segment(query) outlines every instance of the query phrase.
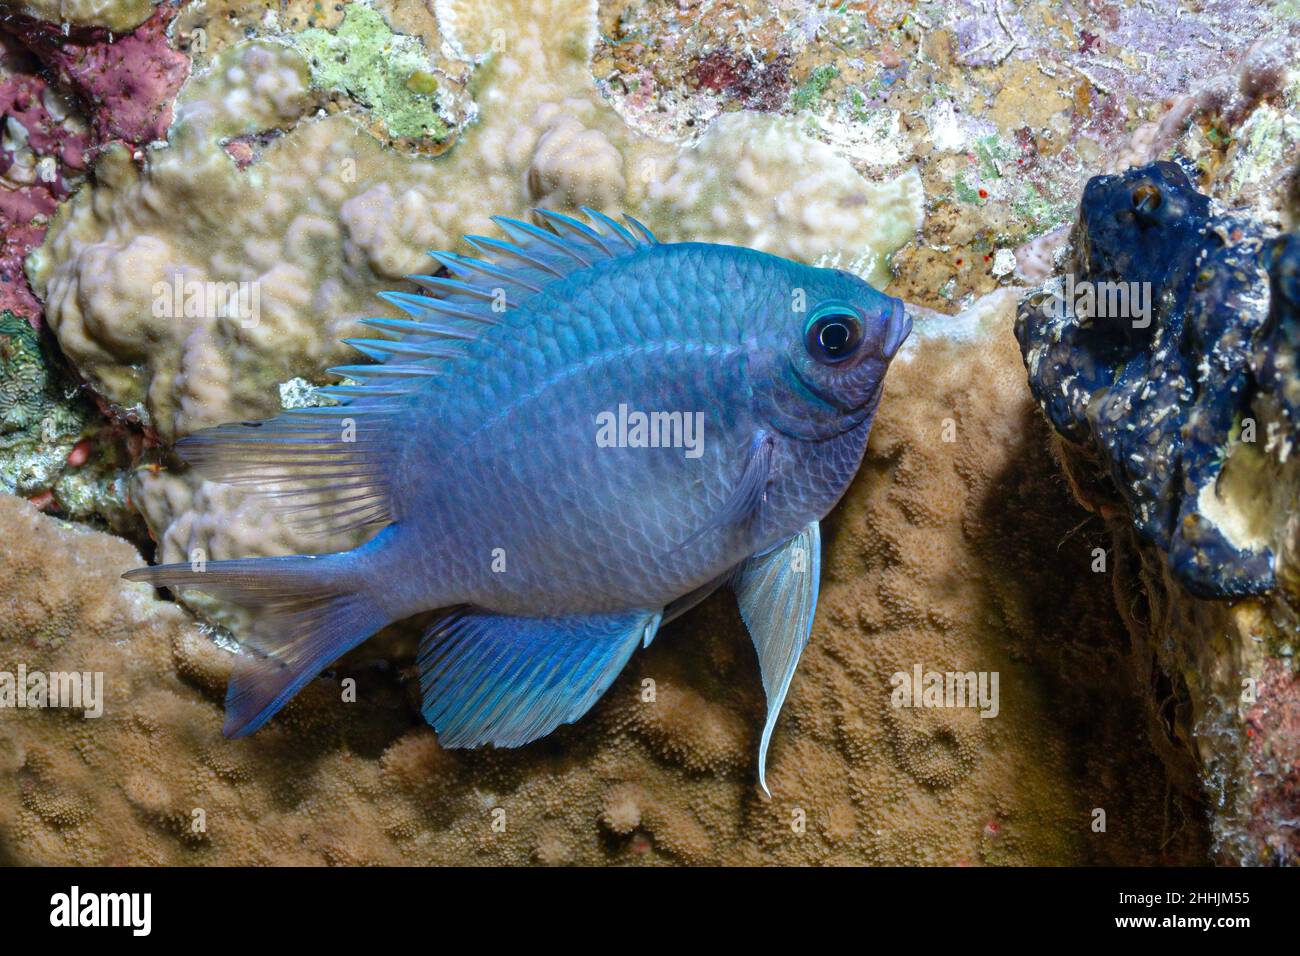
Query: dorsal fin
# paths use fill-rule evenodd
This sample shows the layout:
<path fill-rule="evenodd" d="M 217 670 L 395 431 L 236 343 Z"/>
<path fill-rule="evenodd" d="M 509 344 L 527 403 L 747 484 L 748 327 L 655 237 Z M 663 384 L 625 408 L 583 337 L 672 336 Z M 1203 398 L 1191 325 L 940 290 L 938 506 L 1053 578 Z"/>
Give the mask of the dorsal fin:
<path fill-rule="evenodd" d="M 379 297 L 409 314 L 409 319 L 373 318 L 360 320 L 362 325 L 396 336 L 391 339 L 361 338 L 344 340 L 381 367 L 391 365 L 401 369 L 400 373 L 367 372 L 364 365 L 341 366 L 333 371 L 359 383 L 325 387 L 318 391 L 346 405 L 369 398 L 390 399 L 422 387 L 444 361 L 462 356 L 467 345 L 501 320 L 502 314 L 519 306 L 551 282 L 598 263 L 634 253 L 658 242 L 648 228 L 631 217 L 624 217 L 630 229 L 594 209 L 582 207 L 592 226 L 545 208 L 533 210 L 537 225 L 500 216 L 492 219 L 507 236 L 506 240 L 471 235 L 464 238 L 484 255 L 478 259 L 440 250 L 429 253 L 451 276 L 408 275 L 424 293 L 384 292 Z"/>
<path fill-rule="evenodd" d="M 422 285 L 455 301 L 467 301 L 479 304 L 499 302 L 504 294 L 522 301 L 556 279 L 599 262 L 631 254 L 658 242 L 649 229 L 632 217 L 624 217 L 632 231 L 597 210 L 582 207 L 596 229 L 566 215 L 545 209 L 532 210 L 538 225 L 500 216 L 492 218 L 510 241 L 467 235 L 467 241 L 485 255 L 478 259 L 445 252 L 429 253 L 456 278 L 449 288 L 445 280 L 421 281 Z"/>
<path fill-rule="evenodd" d="M 583 208 L 595 228 L 550 210 L 534 210 L 539 226 L 499 217 L 493 219 L 513 242 L 470 236 L 465 238 L 491 258 L 471 258 L 447 252 L 430 252 L 452 275 L 407 277 L 429 294 L 385 292 L 380 297 L 408 314 L 409 318 L 365 318 L 360 324 L 395 337 L 344 339 L 373 362 L 329 369 L 346 381 L 316 391 L 348 409 L 321 407 L 290 410 L 267 422 L 233 423 L 194 434 L 178 443 L 178 451 L 213 480 L 239 485 L 265 496 L 269 503 L 304 527 L 324 531 L 342 531 L 397 519 L 388 484 L 406 429 L 400 424 L 410 396 L 444 373 L 446 362 L 461 357 L 472 342 L 552 281 L 604 261 L 631 254 L 658 242 L 645 226 L 626 216 L 630 230 L 596 210 Z M 360 441 L 348 429 L 360 430 Z"/>
<path fill-rule="evenodd" d="M 239 486 L 263 496 L 265 504 L 304 532 L 339 533 L 374 524 L 387 524 L 397 518 L 390 491 L 404 429 L 399 411 L 383 402 L 393 394 L 388 387 L 367 389 L 365 406 L 352 410 L 324 407 L 293 409 L 267 421 L 231 423 L 193 433 L 177 442 L 176 451 L 210 480 Z"/>

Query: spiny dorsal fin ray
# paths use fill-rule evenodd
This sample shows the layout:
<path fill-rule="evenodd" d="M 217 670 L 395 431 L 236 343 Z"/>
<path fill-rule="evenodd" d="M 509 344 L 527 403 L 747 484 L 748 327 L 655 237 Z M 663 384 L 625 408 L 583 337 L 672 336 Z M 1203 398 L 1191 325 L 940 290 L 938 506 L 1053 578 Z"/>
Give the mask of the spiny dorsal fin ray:
<path fill-rule="evenodd" d="M 448 252 L 432 251 L 428 254 L 455 275 L 460 276 L 464 279 L 477 281 L 480 288 L 490 292 L 503 282 L 515 285 L 530 293 L 539 292 L 549 280 L 545 276 L 536 277 L 522 270 L 505 268 L 484 260 Z M 465 284 L 473 284 L 469 281 Z"/>
<path fill-rule="evenodd" d="M 390 318 L 371 318 L 361 320 L 362 325 L 385 332 L 392 332 L 404 337 L 413 336 L 441 337 L 471 341 L 478 337 L 478 330 L 471 326 L 437 319 L 425 322 Z"/>
<path fill-rule="evenodd" d="M 466 235 L 465 240 L 481 252 L 499 257 L 512 258 L 536 270 L 550 274 L 557 278 L 563 278 L 566 274 L 561 265 L 553 262 L 554 257 L 543 251 L 526 248 L 506 241 L 475 235 Z"/>
<path fill-rule="evenodd" d="M 325 371 L 331 374 L 358 381 L 371 378 L 378 379 L 405 378 L 424 378 L 433 377 L 439 374 L 438 368 L 429 365 L 413 364 L 399 364 L 391 362 L 331 367 Z"/>
<path fill-rule="evenodd" d="M 640 246 L 638 242 L 627 229 L 613 219 L 598 211 L 587 207 L 582 207 L 582 211 L 591 219 L 609 229 L 613 237 L 622 241 L 626 247 L 624 252 L 633 252 Z"/>
<path fill-rule="evenodd" d="M 429 358 L 455 358 L 462 354 L 462 350 L 453 343 L 447 345 L 435 344 L 428 341 L 426 337 L 418 337 L 414 339 L 360 339 L 352 338 L 341 340 L 346 344 L 371 357 L 382 360 L 385 355 L 396 355 Z"/>
<path fill-rule="evenodd" d="M 502 282 L 536 293 L 552 281 L 605 260 L 617 258 L 659 243 L 649 229 L 632 217 L 624 217 L 632 231 L 599 211 L 584 207 L 583 211 L 597 228 L 592 228 L 571 217 L 545 209 L 535 209 L 532 214 L 539 224 L 498 216 L 492 219 L 512 241 L 472 235 L 465 239 L 488 258 L 472 258 L 444 252 L 429 253 L 458 278 L 447 291 L 462 296 L 473 296 L 483 299 L 500 298 L 495 292 Z M 438 279 L 429 285 L 436 292 Z"/>
<path fill-rule="evenodd" d="M 560 256 L 566 256 L 576 261 L 580 267 L 590 266 L 594 260 L 585 250 L 566 240 L 556 233 L 521 221 L 495 215 L 492 220 L 522 248 L 537 246 Z"/>
<path fill-rule="evenodd" d="M 502 313 L 516 308 L 547 285 L 600 262 L 631 254 L 658 242 L 648 229 L 631 217 L 625 217 L 631 231 L 604 214 L 584 207 L 584 212 L 596 228 L 550 210 L 533 210 L 539 225 L 503 217 L 492 217 L 511 241 L 471 235 L 464 238 L 485 257 L 473 258 L 447 252 L 429 252 L 453 277 L 408 276 L 424 293 L 382 292 L 380 298 L 408 314 L 412 319 L 374 318 L 360 320 L 360 324 L 396 336 L 392 339 L 352 338 L 343 340 L 379 365 L 399 365 L 404 371 L 398 374 L 367 373 L 364 366 L 344 366 L 338 373 L 358 382 L 324 388 L 321 392 L 349 406 L 371 400 L 397 399 L 424 387 L 441 363 L 465 356 L 465 347 L 502 320 Z M 417 367 L 428 367 L 428 376 L 405 371 Z"/>
<path fill-rule="evenodd" d="M 487 301 L 495 304 L 499 302 L 503 308 L 515 308 L 518 303 L 510 299 L 506 290 L 488 289 L 453 279 L 423 275 L 408 275 L 408 280 L 439 295 L 441 301 L 464 302 Z"/>
<path fill-rule="evenodd" d="M 547 209 L 539 208 L 534 211 L 536 215 L 547 223 L 556 232 L 562 235 L 567 234 L 584 240 L 596 249 L 602 258 L 607 258 L 615 255 L 606 239 L 597 232 L 584 224 L 568 216 Z"/>
<path fill-rule="evenodd" d="M 498 319 L 490 310 L 479 306 L 468 306 L 436 297 L 409 293 L 393 292 L 381 292 L 378 297 L 420 320 L 434 319 L 443 316 L 486 324 L 494 324 Z"/>

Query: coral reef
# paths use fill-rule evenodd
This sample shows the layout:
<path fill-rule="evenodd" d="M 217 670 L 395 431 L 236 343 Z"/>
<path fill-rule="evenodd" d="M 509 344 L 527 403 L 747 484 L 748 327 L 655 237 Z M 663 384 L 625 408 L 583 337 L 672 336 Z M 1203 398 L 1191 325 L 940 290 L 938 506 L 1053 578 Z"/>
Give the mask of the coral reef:
<path fill-rule="evenodd" d="M 1009 332 L 1012 302 L 1005 298 L 982 305 L 953 326 L 960 336 L 922 342 L 891 374 L 864 470 L 827 525 L 825 575 L 819 618 L 769 755 L 770 801 L 756 788 L 752 760 L 763 706 L 753 655 L 729 595 L 719 595 L 664 632 L 628 669 L 586 719 L 520 751 L 443 751 L 419 717 L 412 634 L 385 633 L 340 662 L 254 738 L 232 741 L 220 737 L 220 702 L 234 655 L 147 588 L 116 579 L 140 557 L 121 540 L 60 524 L 17 500 L 0 498 L 0 521 L 18 542 L 0 560 L 20 614 L 0 617 L 0 657 L 40 668 L 103 670 L 107 683 L 105 714 L 97 721 L 53 710 L 11 713 L 0 761 L 0 857 L 7 862 L 172 863 L 979 863 L 1195 862 L 1206 850 L 1195 805 L 1166 793 L 1163 768 L 1134 731 L 1139 706 L 1123 655 L 1121 623 L 1092 583 L 1089 532 L 1070 534 L 1081 515 L 1056 482 Z M 936 670 L 995 670 L 1001 674 L 1000 714 L 987 720 L 971 709 L 894 709 L 890 677 L 919 663 Z M 1104 831 L 1093 826 L 1098 808 L 1107 814 Z"/>
<path fill-rule="evenodd" d="M 1239 112 L 1268 92 L 1284 47 L 1271 40 L 1287 37 L 1294 19 L 1270 15 L 1267 5 L 1224 0 L 1175 9 L 1163 0 L 1086 5 L 1065 15 L 1051 3 L 957 2 L 919 5 L 899 0 L 862 4 L 687 2 L 676 0 L 630 0 L 601 3 L 601 33 L 592 70 L 614 104 L 632 125 L 660 136 L 693 139 L 734 110 L 759 108 L 795 111 L 805 128 L 875 176 L 916 168 L 926 189 L 927 221 L 922 237 L 899 252 L 892 293 L 928 307 L 956 311 L 996 288 L 1039 279 L 1006 266 L 1007 254 L 1070 220 L 1083 183 L 1122 154 L 1166 146 L 1197 111 L 1182 105 L 1176 118 L 1165 107 L 1195 96 L 1187 91 L 1250 48 L 1240 96 L 1235 73 L 1217 81 L 1221 98 L 1197 97 L 1208 106 L 1228 99 Z M 1215 138 L 1208 110 L 1199 112 L 1207 128 L 1202 153 L 1207 163 L 1256 141 L 1263 156 L 1286 141 L 1287 112 L 1254 112 L 1249 141 Z"/>
<path fill-rule="evenodd" d="M 1287 3 L 1121 1 L 1063 15 L 1053 4 L 839 4 L 672 0 L 367 0 L 350 4 L 5 0 L 0 19 L 0 309 L 0 482 L 0 515 L 11 600 L 0 620 L 0 659 L 34 668 L 103 670 L 109 686 L 102 720 L 52 710 L 6 713 L 0 750 L 0 861 L 56 863 L 1191 863 L 1284 860 L 1295 858 L 1297 692 L 1293 661 L 1300 521 L 1294 520 L 1295 244 L 1268 238 L 1297 224 L 1297 96 Z M 117 578 L 143 558 L 124 540 L 38 511 L 109 527 L 151 550 L 130 516 L 142 515 L 162 560 L 333 550 L 354 541 L 295 533 L 229 487 L 203 482 L 167 453 L 171 441 L 207 425 L 308 402 L 377 293 L 432 267 L 423 253 L 491 228 L 487 216 L 585 204 L 640 217 L 663 238 L 732 242 L 854 271 L 916 304 L 918 336 L 891 375 L 863 473 L 828 523 L 821 613 L 770 753 L 773 800 L 762 799 L 751 773 L 762 696 L 747 639 L 725 594 L 664 631 L 585 720 L 523 751 L 444 752 L 418 717 L 413 623 L 384 632 L 340 662 L 251 740 L 220 738 L 220 707 L 241 621 L 199 594 L 175 604 Z M 1030 394 L 1010 325 L 1019 282 L 1040 281 L 1072 257 L 1068 226 L 1083 183 L 1101 169 L 1119 176 L 1087 199 L 1097 275 L 1127 275 L 1123 237 L 1100 226 L 1141 174 L 1192 209 L 1188 231 L 1164 239 L 1164 299 L 1148 329 L 1050 328 L 1062 338 L 1041 369 L 1067 370 L 1043 421 Z M 999 673 L 1000 713 L 891 706 L 892 679 L 915 668 Z M 1085 392 L 1128 373 L 1112 394 L 1102 454 L 1136 489 L 1119 492 L 1097 459 L 1050 431 L 1092 440 Z M 1178 176 L 1244 213 L 1201 207 Z M 1236 602 L 1195 598 L 1185 582 L 1212 593 L 1254 594 Z M 1154 398 L 1129 384 L 1145 371 L 1163 383 Z M 1178 152 L 1180 167 L 1125 173 Z M 1187 467 L 1161 475 L 1168 449 Z"/>
<path fill-rule="evenodd" d="M 45 311 L 32 292 L 24 272 L 24 258 L 41 243 L 58 205 L 82 185 L 97 153 L 110 141 L 127 150 L 164 135 L 171 118 L 171 99 L 188 73 L 188 59 L 171 49 L 166 31 L 176 6 L 147 7 L 143 23 L 122 37 L 98 27 L 63 28 L 23 16 L 6 15 L 0 22 L 0 109 L 6 133 L 0 146 L 0 317 L 0 404 L 5 408 L 0 440 L 0 490 L 27 497 L 53 513 L 140 534 L 140 519 L 127 502 L 126 470 L 140 450 L 139 437 L 105 421 L 61 359 L 39 340 Z"/>

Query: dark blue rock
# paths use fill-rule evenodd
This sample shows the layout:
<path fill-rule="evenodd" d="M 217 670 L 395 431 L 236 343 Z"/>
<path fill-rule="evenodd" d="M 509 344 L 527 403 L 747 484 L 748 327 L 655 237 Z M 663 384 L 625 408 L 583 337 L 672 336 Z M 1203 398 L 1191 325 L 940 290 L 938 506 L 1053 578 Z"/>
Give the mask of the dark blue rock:
<path fill-rule="evenodd" d="M 1269 551 L 1234 547 L 1202 510 L 1203 495 L 1213 494 L 1230 439 L 1252 415 L 1252 401 L 1263 392 L 1272 396 L 1291 424 L 1300 410 L 1300 382 L 1295 369 L 1300 350 L 1300 241 L 1294 235 L 1268 239 L 1261 227 L 1244 217 L 1217 213 L 1178 165 L 1162 162 L 1091 180 L 1085 188 L 1072 240 L 1072 257 L 1061 289 L 1028 297 L 1020 308 L 1015 329 L 1034 394 L 1059 435 L 1102 460 L 1141 537 L 1166 553 L 1171 571 L 1196 595 L 1225 599 L 1266 592 L 1274 587 L 1274 555 Z"/>

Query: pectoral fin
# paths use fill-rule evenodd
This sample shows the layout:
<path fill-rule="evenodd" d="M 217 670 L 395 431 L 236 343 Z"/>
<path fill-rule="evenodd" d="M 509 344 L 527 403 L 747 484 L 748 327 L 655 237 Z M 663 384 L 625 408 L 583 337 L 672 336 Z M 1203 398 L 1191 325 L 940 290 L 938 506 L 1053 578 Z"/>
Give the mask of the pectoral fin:
<path fill-rule="evenodd" d="M 774 440 L 772 435 L 760 431 L 753 436 L 745 466 L 737 483 L 720 509 L 706 524 L 677 546 L 678 551 L 688 546 L 710 531 L 748 521 L 756 513 L 766 497 L 773 462 Z"/>
<path fill-rule="evenodd" d="M 767 714 L 759 750 L 759 778 L 764 791 L 769 793 L 765 780 L 765 759 L 773 729 L 801 654 L 809 639 L 818 596 L 820 568 L 820 535 L 818 522 L 814 521 L 778 547 L 748 560 L 739 568 L 732 583 L 742 616 L 755 646 L 767 702 Z"/>
<path fill-rule="evenodd" d="M 660 611 L 644 611 L 562 618 L 531 618 L 497 615 L 471 608 L 456 612 L 435 624 L 423 639 L 418 659 L 424 716 L 437 732 L 444 748 L 470 748 L 489 743 L 499 747 L 519 747 L 583 716 L 608 688 L 640 642 L 648 645 L 663 617 Z"/>

